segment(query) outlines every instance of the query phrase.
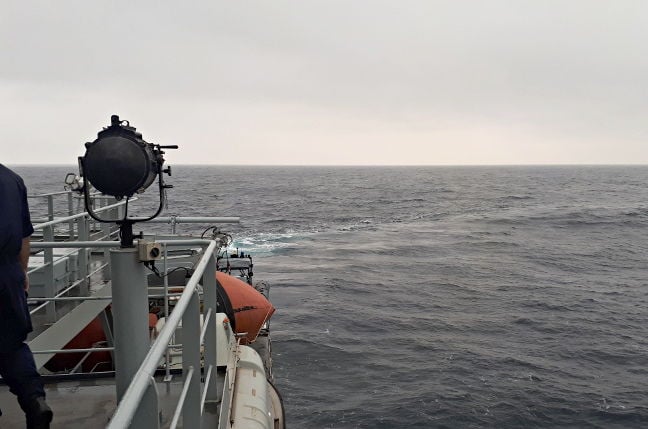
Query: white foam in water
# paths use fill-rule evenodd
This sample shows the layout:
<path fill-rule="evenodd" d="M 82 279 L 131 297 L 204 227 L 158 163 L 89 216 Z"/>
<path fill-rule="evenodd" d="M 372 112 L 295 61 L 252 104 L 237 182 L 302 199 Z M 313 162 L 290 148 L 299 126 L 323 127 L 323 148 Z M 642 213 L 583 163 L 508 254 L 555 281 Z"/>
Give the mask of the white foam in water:
<path fill-rule="evenodd" d="M 284 233 L 256 233 L 249 236 L 245 236 L 234 240 L 234 241 L 230 248 L 236 249 L 237 248 L 247 253 L 251 253 L 253 255 L 271 254 L 278 250 L 296 246 L 295 239 L 306 235 L 309 233 L 297 233 L 293 231 L 289 231 Z"/>

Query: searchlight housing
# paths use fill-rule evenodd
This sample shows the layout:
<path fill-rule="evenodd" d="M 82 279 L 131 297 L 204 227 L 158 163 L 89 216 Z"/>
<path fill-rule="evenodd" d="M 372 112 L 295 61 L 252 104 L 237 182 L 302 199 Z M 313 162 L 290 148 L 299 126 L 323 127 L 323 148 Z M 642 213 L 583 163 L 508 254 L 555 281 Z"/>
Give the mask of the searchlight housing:
<path fill-rule="evenodd" d="M 164 169 L 164 149 L 177 149 L 178 145 L 164 146 L 146 142 L 140 133 L 125 120 L 120 120 L 119 115 L 111 115 L 111 125 L 99 132 L 96 140 L 85 144 L 86 150 L 85 155 L 79 158 L 79 169 L 82 182 L 86 209 L 92 218 L 100 222 L 117 223 L 120 227 L 122 247 L 133 247 L 132 225 L 136 222 L 148 221 L 156 217 L 161 213 L 165 199 L 165 190 L 173 186 L 164 184 L 163 173 L 171 175 L 171 167 Z M 153 184 L 157 177 L 158 182 L 159 196 L 158 210 L 152 216 L 133 218 L 128 217 L 128 200 L 137 193 L 142 193 Z M 100 192 L 120 200 L 126 197 L 126 206 L 123 219 L 106 219 L 99 216 L 93 210 L 90 197 L 91 186 Z"/>

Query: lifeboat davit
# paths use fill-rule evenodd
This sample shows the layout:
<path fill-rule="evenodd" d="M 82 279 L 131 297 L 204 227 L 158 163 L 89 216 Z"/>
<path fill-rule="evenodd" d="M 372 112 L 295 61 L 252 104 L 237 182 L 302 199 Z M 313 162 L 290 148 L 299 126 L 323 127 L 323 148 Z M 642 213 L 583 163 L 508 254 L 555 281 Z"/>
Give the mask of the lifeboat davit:
<path fill-rule="evenodd" d="M 217 272 L 216 276 L 218 292 L 218 299 L 219 307 L 224 309 L 230 320 L 230 323 L 235 333 L 248 333 L 241 340 L 242 344 L 254 342 L 264 324 L 271 316 L 274 313 L 275 309 L 265 296 L 259 292 L 247 283 L 237 278 L 222 272 Z"/>

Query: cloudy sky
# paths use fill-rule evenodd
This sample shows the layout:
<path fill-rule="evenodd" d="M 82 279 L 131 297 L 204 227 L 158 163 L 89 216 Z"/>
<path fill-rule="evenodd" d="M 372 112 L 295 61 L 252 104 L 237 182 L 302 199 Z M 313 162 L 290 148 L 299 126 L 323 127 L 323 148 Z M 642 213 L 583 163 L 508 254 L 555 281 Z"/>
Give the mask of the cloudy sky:
<path fill-rule="evenodd" d="M 113 112 L 130 121 L 151 142 L 182 146 L 167 157 L 171 164 L 568 164 L 648 163 L 648 2 L 640 0 L 446 0 L 318 0 L 108 1 L 0 1 L 0 162 L 7 164 L 42 163 L 72 164 Z"/>

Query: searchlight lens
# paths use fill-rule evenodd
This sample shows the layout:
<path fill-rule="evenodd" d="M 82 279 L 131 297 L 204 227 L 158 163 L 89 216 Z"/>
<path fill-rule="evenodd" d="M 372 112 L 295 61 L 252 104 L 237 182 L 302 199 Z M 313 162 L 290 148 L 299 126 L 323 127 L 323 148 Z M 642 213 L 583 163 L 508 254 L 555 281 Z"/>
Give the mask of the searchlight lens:
<path fill-rule="evenodd" d="M 94 141 L 86 144 L 86 155 L 80 159 L 83 171 L 83 175 L 96 189 L 105 194 L 118 198 L 129 197 L 136 193 L 140 193 L 150 186 L 161 171 L 164 161 L 160 147 L 146 142 L 140 133 L 126 121 L 121 121 L 117 115 L 112 115 L 111 120 L 111 125 L 98 133 L 98 138 Z"/>

